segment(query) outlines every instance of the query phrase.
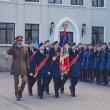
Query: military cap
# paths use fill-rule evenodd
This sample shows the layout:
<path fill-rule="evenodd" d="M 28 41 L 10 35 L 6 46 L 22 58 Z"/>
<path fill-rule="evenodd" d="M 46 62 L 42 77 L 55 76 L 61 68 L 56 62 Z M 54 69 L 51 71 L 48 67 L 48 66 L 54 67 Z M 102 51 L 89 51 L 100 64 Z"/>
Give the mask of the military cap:
<path fill-rule="evenodd" d="M 20 35 L 16 37 L 15 40 L 19 40 L 20 38 L 23 39 L 23 36 Z"/>
<path fill-rule="evenodd" d="M 53 45 L 57 44 L 58 42 L 59 41 L 55 41 L 54 43 L 53 41 Z"/>
<path fill-rule="evenodd" d="M 47 40 L 46 39 L 45 44 L 51 41 Z"/>
<path fill-rule="evenodd" d="M 39 47 L 40 47 L 45 44 L 41 43 L 40 42 Z"/>

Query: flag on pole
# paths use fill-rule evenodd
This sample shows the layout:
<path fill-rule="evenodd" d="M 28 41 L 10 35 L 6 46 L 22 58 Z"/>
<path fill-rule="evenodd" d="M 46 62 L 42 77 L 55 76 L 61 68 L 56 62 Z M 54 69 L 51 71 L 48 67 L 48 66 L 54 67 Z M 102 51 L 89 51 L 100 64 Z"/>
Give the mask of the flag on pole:
<path fill-rule="evenodd" d="M 66 35 L 66 31 L 67 27 L 65 28 L 64 29 L 64 33 L 61 44 L 61 49 L 60 62 L 60 68 L 62 75 L 67 74 L 69 70 L 69 53 L 67 41 Z"/>

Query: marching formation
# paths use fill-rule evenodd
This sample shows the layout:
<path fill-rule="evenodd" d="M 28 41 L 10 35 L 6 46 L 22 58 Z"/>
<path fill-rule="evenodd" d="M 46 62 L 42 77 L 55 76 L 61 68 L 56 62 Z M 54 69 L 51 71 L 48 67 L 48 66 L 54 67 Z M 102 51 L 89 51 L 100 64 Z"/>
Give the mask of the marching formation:
<path fill-rule="evenodd" d="M 22 44 L 23 38 L 22 36 L 16 36 L 16 41 L 12 47 L 6 52 L 13 57 L 13 61 L 11 67 L 11 74 L 14 74 L 15 95 L 18 101 L 22 98 L 22 93 L 24 89 L 26 82 L 28 83 L 28 91 L 30 96 L 34 95 L 33 94 L 33 90 L 32 89 L 35 82 L 37 82 L 37 93 L 40 99 L 44 99 L 44 93 L 50 95 L 49 86 L 52 80 L 53 80 L 55 95 L 56 98 L 59 98 L 59 94 L 62 93 L 63 95 L 64 91 L 64 85 L 69 78 L 70 82 L 70 88 L 69 86 L 71 96 L 75 97 L 75 87 L 79 79 L 80 80 L 86 82 L 93 83 L 95 82 L 96 84 L 101 85 L 107 85 L 109 84 L 110 72 L 110 42 L 108 45 L 104 43 L 100 46 L 94 46 L 90 44 L 88 45 L 79 43 L 78 46 L 74 43 L 68 44 L 69 60 L 70 64 L 69 69 L 70 70 L 64 73 L 66 74 L 62 74 L 61 70 L 60 65 L 61 48 L 58 41 L 54 41 L 51 45 L 49 40 L 45 41 L 44 43 L 40 43 L 38 48 L 35 48 L 33 42 L 29 42 L 28 47 L 24 47 Z M 21 86 L 19 88 L 19 76 L 21 76 L 22 80 Z"/>

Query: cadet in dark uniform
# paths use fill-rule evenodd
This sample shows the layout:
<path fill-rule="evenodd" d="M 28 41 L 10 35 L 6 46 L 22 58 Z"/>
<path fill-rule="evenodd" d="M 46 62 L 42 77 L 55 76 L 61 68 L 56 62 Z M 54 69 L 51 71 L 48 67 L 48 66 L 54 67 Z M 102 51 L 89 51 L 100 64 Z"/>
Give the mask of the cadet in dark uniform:
<path fill-rule="evenodd" d="M 54 87 L 55 93 L 55 97 L 58 98 L 59 98 L 59 90 L 61 83 L 61 73 L 59 65 L 60 56 L 60 52 L 59 45 L 58 41 L 56 41 L 52 44 L 54 45 L 53 53 L 52 62 L 52 66 L 51 71 L 53 75 Z"/>
<path fill-rule="evenodd" d="M 49 40 L 45 41 L 45 50 L 44 48 L 45 53 L 48 53 L 49 57 L 47 62 L 48 72 L 47 70 L 48 74 L 47 72 L 48 76 L 46 88 L 46 90 L 45 90 L 48 95 L 50 94 L 49 91 L 49 85 L 52 79 L 51 66 L 52 66 L 51 62 L 52 64 L 52 50 L 50 46 L 50 41 Z"/>
<path fill-rule="evenodd" d="M 95 49 L 94 55 L 95 53 L 94 64 L 94 73 L 96 77 L 96 82 L 97 86 L 99 84 L 101 84 L 101 82 L 100 77 L 101 79 L 100 73 L 101 59 L 101 48 L 99 47 L 98 46 L 96 51 Z"/>
<path fill-rule="evenodd" d="M 94 74 L 93 70 L 94 58 L 94 52 L 92 48 L 92 45 L 90 44 L 89 43 L 88 48 L 87 59 L 86 66 L 87 72 L 88 80 L 90 83 L 94 82 Z"/>
<path fill-rule="evenodd" d="M 103 85 L 108 85 L 107 73 L 107 69 L 108 57 L 107 48 L 107 44 L 105 43 L 102 44 L 101 58 L 101 69 L 102 77 L 102 81 Z"/>
<path fill-rule="evenodd" d="M 108 75 L 109 81 L 110 79 L 110 43 L 108 43 L 108 64 L 107 65 Z"/>
<path fill-rule="evenodd" d="M 83 48 L 82 43 L 80 43 L 78 44 L 78 48 L 79 60 L 78 58 L 80 65 L 80 79 L 82 82 L 84 78 L 83 77 L 82 67 L 83 57 Z"/>
<path fill-rule="evenodd" d="M 37 79 L 32 77 L 34 76 L 32 76 L 34 72 L 35 71 L 31 72 L 33 71 L 30 71 L 30 66 L 32 62 L 32 60 L 36 52 L 36 50 L 32 41 L 30 41 L 28 47 L 28 56 L 29 54 L 28 59 L 29 64 L 28 67 L 28 91 L 30 96 L 33 96 L 32 92 L 32 88 L 36 80 Z"/>
<path fill-rule="evenodd" d="M 38 95 L 40 99 L 44 99 L 43 98 L 44 91 L 47 83 L 47 73 L 48 67 L 47 66 L 47 62 L 45 62 L 38 72 L 37 79 L 38 91 Z M 46 57 L 47 59 L 47 53 L 44 52 L 44 45 L 45 44 L 41 43 L 39 45 L 39 50 L 34 56 L 33 61 L 32 59 L 31 70 L 34 71 L 35 71 L 36 67 L 39 68 L 39 66 L 42 62 L 42 60 L 43 62 Z"/>
<path fill-rule="evenodd" d="M 70 86 L 71 96 L 75 97 L 76 96 L 75 93 L 75 87 L 78 81 L 80 73 L 80 64 L 78 62 L 78 58 L 75 63 L 70 66 L 69 77 L 70 75 Z M 71 46 L 71 48 L 69 52 L 69 56 L 70 64 L 71 62 L 78 54 L 78 52 L 76 50 L 76 45 L 73 43 Z"/>
<path fill-rule="evenodd" d="M 23 47 L 22 43 L 23 39 L 23 36 L 17 36 L 16 38 L 16 42 L 14 44 L 7 52 L 9 55 L 12 55 L 13 61 L 11 67 L 11 74 L 14 75 L 14 80 L 15 90 L 15 94 L 17 101 L 20 101 L 20 98 L 22 98 L 22 93 L 24 89 L 27 79 L 27 59 L 28 55 L 27 48 Z M 19 88 L 19 76 L 21 76 L 22 82 L 21 81 L 21 85 Z"/>
<path fill-rule="evenodd" d="M 86 44 L 84 44 L 83 57 L 82 65 L 82 69 L 83 71 L 82 72 L 84 73 L 82 73 L 84 81 L 87 82 L 88 82 L 88 78 L 87 69 L 86 65 L 87 61 L 88 48 Z"/>

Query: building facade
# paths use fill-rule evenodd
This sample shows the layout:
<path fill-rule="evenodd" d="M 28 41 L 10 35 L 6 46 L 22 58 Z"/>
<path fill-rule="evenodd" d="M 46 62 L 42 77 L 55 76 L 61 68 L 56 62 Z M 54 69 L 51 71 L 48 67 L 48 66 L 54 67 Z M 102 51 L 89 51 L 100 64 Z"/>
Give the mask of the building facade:
<path fill-rule="evenodd" d="M 71 42 L 82 43 L 89 43 L 98 44 L 104 42 L 110 42 L 110 21 L 109 23 L 110 15 L 110 0 L 0 0 L 0 62 L 3 62 L 2 64 L 0 63 L 0 68 L 7 67 L 10 65 L 10 59 L 6 54 L 6 50 L 13 44 L 14 40 L 17 35 L 23 35 L 24 37 L 24 44 L 26 44 L 31 40 L 41 42 L 43 42 L 48 39 L 52 42 L 58 40 L 56 41 L 60 41 L 63 35 L 63 33 L 62 35 L 64 29 L 63 24 L 66 22 L 68 24 L 67 33 L 68 42 L 71 43 Z"/>

